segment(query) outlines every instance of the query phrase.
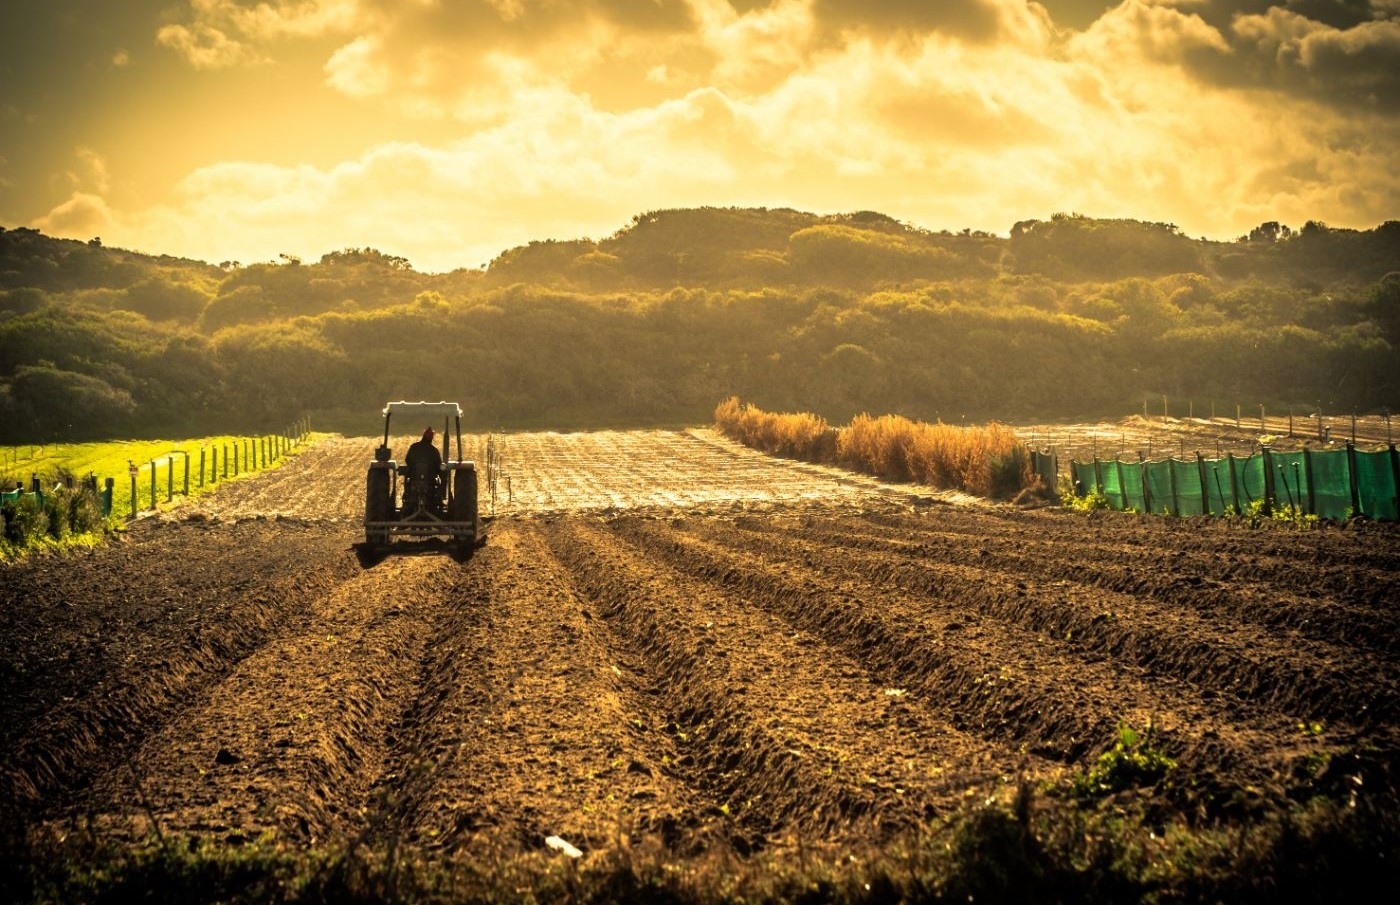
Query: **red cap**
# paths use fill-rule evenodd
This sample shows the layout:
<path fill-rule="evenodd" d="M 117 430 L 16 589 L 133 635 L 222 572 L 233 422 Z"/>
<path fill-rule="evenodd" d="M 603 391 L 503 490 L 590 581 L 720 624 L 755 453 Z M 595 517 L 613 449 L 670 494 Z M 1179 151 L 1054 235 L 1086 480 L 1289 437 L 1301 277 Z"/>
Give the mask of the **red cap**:
<path fill-rule="evenodd" d="M 434 438 L 434 429 L 430 426 L 425 429 L 422 435 L 422 439 L 430 441 Z"/>

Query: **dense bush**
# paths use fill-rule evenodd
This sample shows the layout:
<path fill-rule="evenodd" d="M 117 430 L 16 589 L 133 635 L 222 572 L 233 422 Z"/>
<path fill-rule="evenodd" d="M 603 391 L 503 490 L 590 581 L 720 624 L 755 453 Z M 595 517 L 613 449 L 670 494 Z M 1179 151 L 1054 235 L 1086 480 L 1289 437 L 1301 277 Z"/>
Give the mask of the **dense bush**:
<path fill-rule="evenodd" d="M 1398 223 L 1358 232 L 1312 224 L 1297 232 L 1262 228 L 1234 244 L 1188 239 L 1169 225 L 1068 216 L 1018 224 L 1009 240 L 985 234 L 923 232 L 871 211 L 824 217 L 790 210 L 701 210 L 648 212 L 608 239 L 538 242 L 505 252 L 485 270 L 422 275 L 402 259 L 364 248 L 332 253 L 315 262 L 206 265 L 46 238 L 32 230 L 0 231 L 0 443 L 100 437 L 267 431 L 307 412 L 336 429 L 365 430 L 365 418 L 390 398 L 452 398 L 463 402 L 471 428 L 577 428 L 695 422 L 729 394 L 839 422 L 866 411 L 896 412 L 928 422 L 1078 418 L 1136 410 L 1145 396 L 1271 407 L 1322 401 L 1332 411 L 1379 409 L 1400 394 L 1400 294 Z"/>
<path fill-rule="evenodd" d="M 51 542 L 62 542 L 74 537 L 101 531 L 105 524 L 97 491 L 75 483 L 71 486 L 60 483 L 41 494 L 24 493 L 15 499 L 5 501 L 0 510 L 0 555 L 6 555 Z"/>
<path fill-rule="evenodd" d="M 0 508 L 3 512 L 4 520 L 4 539 L 13 547 L 22 547 L 48 533 L 49 519 L 47 508 L 36 496 L 25 494 L 15 500 L 7 501 Z"/>

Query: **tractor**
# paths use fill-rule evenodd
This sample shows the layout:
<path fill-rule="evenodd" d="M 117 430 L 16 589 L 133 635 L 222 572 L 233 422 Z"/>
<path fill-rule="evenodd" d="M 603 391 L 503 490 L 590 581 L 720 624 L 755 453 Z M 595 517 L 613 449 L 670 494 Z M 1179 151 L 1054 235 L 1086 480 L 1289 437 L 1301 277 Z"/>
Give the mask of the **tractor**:
<path fill-rule="evenodd" d="M 459 552 L 466 554 L 486 539 L 478 505 L 478 477 L 474 461 L 463 459 L 459 404 L 452 402 L 415 402 L 397 401 L 384 406 L 384 438 L 368 468 L 365 519 L 365 544 L 372 549 L 387 548 L 393 536 L 448 536 Z M 442 420 L 440 463 L 436 467 L 395 462 L 389 444 L 391 421 L 397 416 L 415 426 Z M 452 456 L 454 437 L 456 458 Z"/>

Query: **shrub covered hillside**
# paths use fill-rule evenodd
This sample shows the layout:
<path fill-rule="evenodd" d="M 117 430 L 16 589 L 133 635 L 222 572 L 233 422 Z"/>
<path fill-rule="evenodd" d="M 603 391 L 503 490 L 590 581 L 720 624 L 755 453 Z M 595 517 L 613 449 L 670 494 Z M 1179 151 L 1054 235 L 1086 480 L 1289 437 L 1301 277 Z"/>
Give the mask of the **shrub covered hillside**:
<path fill-rule="evenodd" d="M 542 241 L 505 251 L 484 269 L 428 275 L 372 247 L 327 253 L 317 262 L 210 263 L 147 255 L 48 237 L 29 229 L 0 230 L 0 443 L 185 432 L 262 432 L 308 411 L 324 426 L 364 430 L 388 398 L 456 398 L 476 427 L 579 427 L 709 420 L 715 400 L 737 395 L 775 410 L 808 411 L 842 422 L 863 411 L 895 412 L 923 420 L 1050 418 L 1119 412 L 1140 405 L 1144 393 L 1244 404 L 1310 402 L 1363 410 L 1394 404 L 1400 385 L 1400 221 L 1364 231 L 1266 223 L 1232 243 L 1190 239 L 1168 224 L 1063 216 L 1015 224 L 1009 236 L 922 231 L 873 212 L 824 217 L 790 210 L 699 209 L 649 212 L 605 240 Z"/>

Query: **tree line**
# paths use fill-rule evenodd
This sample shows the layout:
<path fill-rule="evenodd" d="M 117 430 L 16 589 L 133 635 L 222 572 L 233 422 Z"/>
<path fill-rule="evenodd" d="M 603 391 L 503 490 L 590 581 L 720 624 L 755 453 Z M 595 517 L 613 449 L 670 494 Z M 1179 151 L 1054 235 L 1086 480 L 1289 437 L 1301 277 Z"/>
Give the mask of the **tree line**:
<path fill-rule="evenodd" d="M 1190 239 L 1168 224 L 1062 215 L 1015 224 L 1009 236 L 921 231 L 874 212 L 824 217 L 790 210 L 699 209 L 645 213 L 607 239 L 533 243 L 505 251 L 486 267 L 430 275 L 372 247 L 332 252 L 315 261 L 209 264 L 48 237 L 30 229 L 0 230 L 0 443 L 220 431 L 262 432 L 304 413 L 337 430 L 371 431 L 378 408 L 390 398 L 455 398 L 475 428 L 624 426 L 709 420 L 717 400 L 736 395 L 777 411 L 809 411 L 842 422 L 863 411 L 894 412 L 922 420 L 1074 418 L 1131 411 L 1146 393 L 1234 402 L 1284 404 L 1322 399 L 1331 406 L 1368 410 L 1394 404 L 1400 370 L 1400 221 L 1360 231 L 1309 223 L 1297 230 L 1262 226 L 1234 243 Z"/>

